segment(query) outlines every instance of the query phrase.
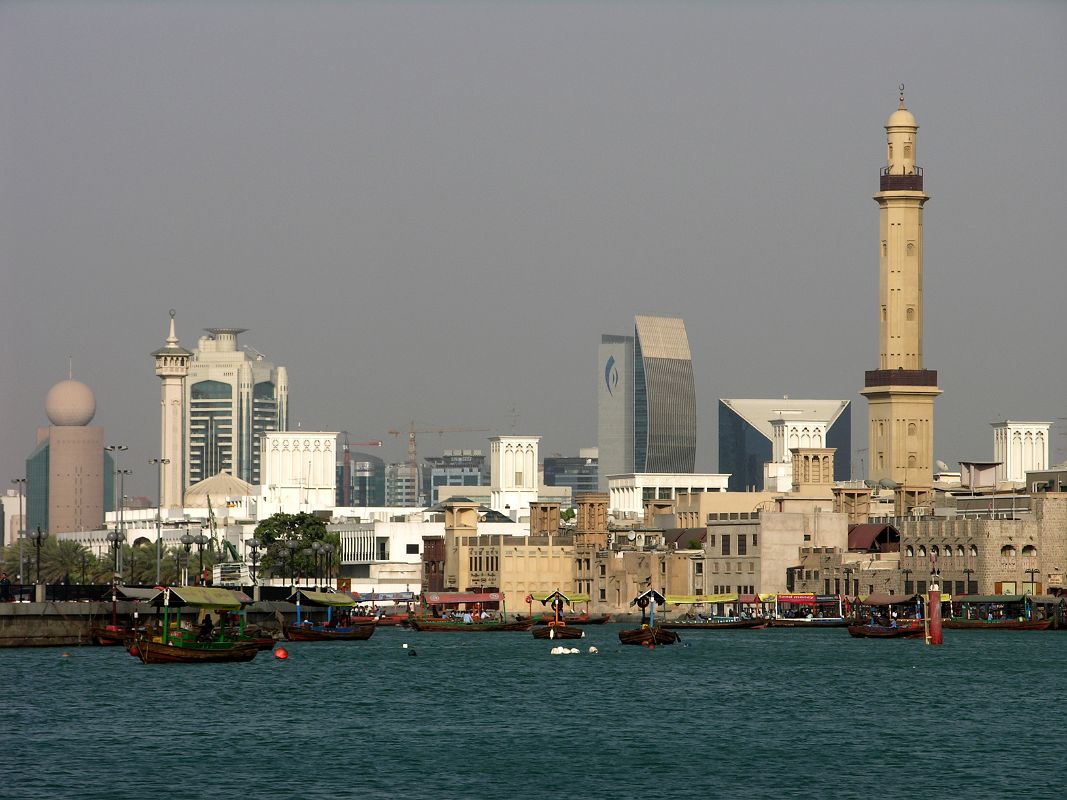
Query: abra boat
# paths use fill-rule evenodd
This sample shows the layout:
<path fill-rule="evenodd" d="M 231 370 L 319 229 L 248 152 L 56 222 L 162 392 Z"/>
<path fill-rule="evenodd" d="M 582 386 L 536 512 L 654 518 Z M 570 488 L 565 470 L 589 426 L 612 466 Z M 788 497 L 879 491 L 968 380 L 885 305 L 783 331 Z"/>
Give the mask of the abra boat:
<path fill-rule="evenodd" d="M 299 589 L 288 599 L 296 604 L 296 624 L 283 626 L 284 637 L 290 641 L 348 641 L 367 640 L 372 636 L 377 626 L 376 621 L 360 622 L 349 619 L 345 610 L 355 606 L 355 600 L 347 593 L 322 592 Z M 326 619 L 319 624 L 303 617 L 303 606 L 326 608 Z"/>
<path fill-rule="evenodd" d="M 922 622 L 918 620 L 905 620 L 894 625 L 869 624 L 857 625 L 848 625 L 848 631 L 850 636 L 858 638 L 919 638 L 924 636 L 924 628 Z"/>
<path fill-rule="evenodd" d="M 542 600 L 542 604 L 550 604 L 554 616 L 546 625 L 535 627 L 532 632 L 533 638 L 542 640 L 569 639 L 579 639 L 584 637 L 584 632 L 578 627 L 572 626 L 565 622 L 563 608 L 571 603 L 571 599 L 556 590 Z"/>
<path fill-rule="evenodd" d="M 413 614 L 409 619 L 409 624 L 414 630 L 422 632 L 502 632 L 527 631 L 535 624 L 533 619 L 507 621 L 503 592 L 427 592 L 422 595 L 419 614 Z"/>
<path fill-rule="evenodd" d="M 621 644 L 634 645 L 645 645 L 649 646 L 673 644 L 679 640 L 678 634 L 655 623 L 655 606 L 665 604 L 665 597 L 652 588 L 632 599 L 630 605 L 641 609 L 642 623 L 640 628 L 623 630 L 618 633 Z M 646 608 L 648 612 L 648 623 L 645 622 Z"/>
<path fill-rule="evenodd" d="M 846 599 L 840 595 L 817 595 L 813 593 L 800 593 L 798 594 L 778 594 L 774 596 L 774 604 L 773 617 L 770 622 L 770 627 L 809 628 L 847 627 L 851 621 L 846 615 Z"/>
<path fill-rule="evenodd" d="M 416 601 L 416 595 L 412 592 L 389 592 L 349 593 L 358 606 L 363 606 L 363 613 L 356 613 L 349 618 L 352 623 L 359 623 L 376 622 L 378 626 L 391 626 L 398 627 L 407 625 L 411 612 L 411 605 Z M 379 606 L 385 602 L 391 602 L 393 611 L 389 613 L 383 611 Z M 366 603 L 370 603 L 370 613 L 366 613 Z M 406 609 L 400 610 L 400 604 L 404 604 Z"/>
<path fill-rule="evenodd" d="M 759 616 L 760 611 L 757 607 L 755 615 L 744 608 L 754 603 L 758 605 L 758 597 L 754 596 L 742 603 L 742 597 L 735 593 L 711 595 L 668 595 L 665 599 L 667 604 L 691 607 L 698 606 L 708 606 L 719 610 L 734 611 L 738 613 L 712 614 L 702 614 L 688 610 L 684 616 L 662 621 L 659 627 L 671 630 L 698 630 L 761 629 L 767 627 L 768 621 L 765 617 Z"/>
<path fill-rule="evenodd" d="M 958 629 L 1043 631 L 1053 627 L 1062 598 L 1050 596 L 1018 595 L 962 595 L 953 597 L 951 603 L 952 613 L 945 618 L 942 624 L 946 628 Z"/>
<path fill-rule="evenodd" d="M 234 641 L 221 628 L 216 632 L 210 621 L 210 613 L 206 617 L 199 634 L 180 628 L 182 606 L 208 611 L 238 611 L 243 607 L 240 599 L 231 591 L 216 587 L 164 587 L 150 603 L 154 606 L 163 608 L 163 621 L 162 632 L 158 639 L 143 635 L 137 637 L 130 645 L 130 651 L 146 664 L 244 662 L 254 659 L 258 651 L 255 643 Z M 176 609 L 175 626 L 171 624 L 170 612 L 172 607 Z"/>
<path fill-rule="evenodd" d="M 719 616 L 711 617 L 698 617 L 694 619 L 678 619 L 661 623 L 660 627 L 673 630 L 704 630 L 727 629 L 765 629 L 768 625 L 768 620 L 760 618 L 726 617 Z"/>
<path fill-rule="evenodd" d="M 850 636 L 857 638 L 919 638 L 925 635 L 924 621 L 921 617 L 922 601 L 921 595 L 908 595 L 904 596 L 877 594 L 872 594 L 859 601 L 857 609 L 857 620 L 866 619 L 866 623 L 856 622 L 847 626 Z"/>
<path fill-rule="evenodd" d="M 126 642 L 144 633 L 144 629 L 138 626 L 135 619 L 133 624 L 119 621 L 117 611 L 117 600 L 141 602 L 153 599 L 158 593 L 158 589 L 119 586 L 113 583 L 111 587 L 111 622 L 103 626 L 95 626 L 90 629 L 90 637 L 92 642 L 99 646 L 125 645 Z"/>

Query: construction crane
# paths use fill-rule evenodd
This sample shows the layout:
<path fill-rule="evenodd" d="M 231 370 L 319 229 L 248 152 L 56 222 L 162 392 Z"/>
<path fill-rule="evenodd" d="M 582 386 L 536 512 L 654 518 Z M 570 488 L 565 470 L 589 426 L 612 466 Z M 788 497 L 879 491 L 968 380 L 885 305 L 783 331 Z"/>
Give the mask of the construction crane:
<path fill-rule="evenodd" d="M 420 488 L 418 484 L 417 452 L 416 435 L 424 433 L 435 433 L 439 434 L 461 432 L 487 432 L 491 429 L 460 427 L 438 427 L 416 428 L 415 423 L 411 422 L 407 432 L 407 445 L 408 459 L 416 484 L 416 492 L 418 493 Z M 389 434 L 398 437 L 403 433 L 398 430 L 389 430 Z"/>
<path fill-rule="evenodd" d="M 341 505 L 346 506 L 351 506 L 351 467 L 350 446 L 356 446 L 381 447 L 384 443 L 379 439 L 356 442 L 350 442 L 348 431 L 342 431 L 343 443 L 342 492 Z"/>

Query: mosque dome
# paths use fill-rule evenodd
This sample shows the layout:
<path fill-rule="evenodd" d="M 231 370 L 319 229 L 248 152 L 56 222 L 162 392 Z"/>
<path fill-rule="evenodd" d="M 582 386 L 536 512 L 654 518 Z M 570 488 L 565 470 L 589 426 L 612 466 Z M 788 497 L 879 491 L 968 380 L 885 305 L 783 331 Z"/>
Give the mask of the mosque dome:
<path fill-rule="evenodd" d="M 186 490 L 184 498 L 185 507 L 204 508 L 208 506 L 209 498 L 214 498 L 211 502 L 215 508 L 225 505 L 227 498 L 255 495 L 255 488 L 246 482 L 223 471 L 193 485 Z"/>
<path fill-rule="evenodd" d="M 87 426 L 95 415 L 96 406 L 94 392 L 85 384 L 77 380 L 70 379 L 59 382 L 50 389 L 45 399 L 45 411 L 53 426 Z"/>
<path fill-rule="evenodd" d="M 898 127 L 918 127 L 916 120 L 912 113 L 905 108 L 900 108 L 891 114 L 886 123 L 885 127 L 889 128 Z"/>

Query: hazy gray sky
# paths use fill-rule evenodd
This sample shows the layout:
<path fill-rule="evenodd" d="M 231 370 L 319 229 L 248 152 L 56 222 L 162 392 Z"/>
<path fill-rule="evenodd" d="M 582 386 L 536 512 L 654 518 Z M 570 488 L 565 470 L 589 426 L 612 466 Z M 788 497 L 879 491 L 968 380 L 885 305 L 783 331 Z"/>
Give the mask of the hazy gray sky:
<path fill-rule="evenodd" d="M 854 449 L 866 445 L 863 371 L 877 367 L 877 177 L 884 160 L 884 128 L 902 82 L 920 126 L 917 155 L 926 172 L 926 367 L 940 370 L 935 455 L 946 461 L 992 457 L 991 420 L 1067 418 L 1063 339 L 1067 91 L 1067 4 L 1055 2 L 613 3 L 81 2 L 0 3 L 0 458 L 3 481 L 22 474 L 49 387 L 65 377 L 70 353 L 76 376 L 93 387 L 108 441 L 129 444 L 132 492 L 156 495 L 148 458 L 158 455 L 159 384 L 149 355 L 165 338 L 168 308 L 176 308 L 181 342 L 190 349 L 205 326 L 247 326 L 242 340 L 290 370 L 291 424 L 388 440 L 382 456 L 402 460 L 404 444 L 386 434 L 409 423 L 541 434 L 543 455 L 595 445 L 599 334 L 629 332 L 635 312 L 683 316 L 693 352 L 700 426 L 698 469 L 714 469 L 717 398 L 803 396 L 853 399 Z M 484 434 L 422 436 L 420 451 L 487 446 Z M 1067 438 L 1056 435 L 1053 456 L 1064 458 Z"/>

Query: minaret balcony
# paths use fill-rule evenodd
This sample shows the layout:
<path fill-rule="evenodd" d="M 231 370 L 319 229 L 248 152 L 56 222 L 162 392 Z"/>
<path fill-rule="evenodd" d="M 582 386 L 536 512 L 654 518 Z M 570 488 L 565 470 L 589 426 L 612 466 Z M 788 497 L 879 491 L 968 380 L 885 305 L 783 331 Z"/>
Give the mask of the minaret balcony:
<path fill-rule="evenodd" d="M 921 167 L 914 167 L 912 174 L 890 174 L 888 166 L 880 171 L 880 191 L 896 191 L 900 190 L 911 191 L 923 191 L 923 173 Z"/>
<path fill-rule="evenodd" d="M 874 370 L 865 372 L 865 388 L 888 386 L 894 385 L 932 387 L 937 386 L 937 370 L 913 370 L 897 369 L 895 370 Z"/>

